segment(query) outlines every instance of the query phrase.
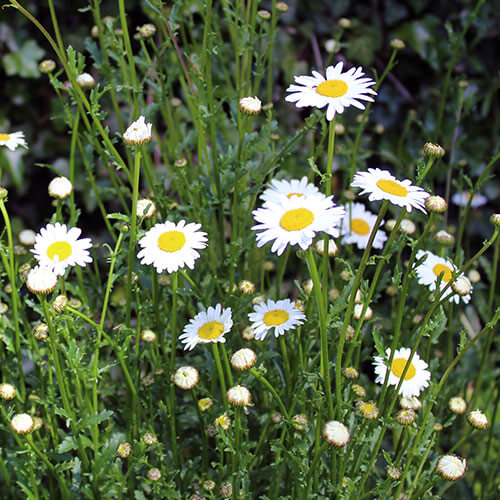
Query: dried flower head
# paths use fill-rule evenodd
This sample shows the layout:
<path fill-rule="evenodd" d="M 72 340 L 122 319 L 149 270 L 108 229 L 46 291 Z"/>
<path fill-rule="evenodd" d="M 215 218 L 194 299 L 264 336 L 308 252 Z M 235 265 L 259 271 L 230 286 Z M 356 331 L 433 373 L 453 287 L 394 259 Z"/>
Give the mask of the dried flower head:
<path fill-rule="evenodd" d="M 358 370 L 353 367 L 347 367 L 343 369 L 342 370 L 342 375 L 346 378 L 351 379 L 355 379 L 359 377 L 359 373 Z"/>
<path fill-rule="evenodd" d="M 153 445 L 157 443 L 158 441 L 157 437 L 152 433 L 145 433 L 142 437 L 143 442 L 148 445 Z"/>
<path fill-rule="evenodd" d="M 414 410 L 410 409 L 405 409 L 407 410 L 401 410 L 397 413 L 396 420 L 402 425 L 409 425 L 413 423 L 416 419 L 417 416 Z"/>
<path fill-rule="evenodd" d="M 367 401 L 369 402 L 362 401 L 358 401 L 356 405 L 362 416 L 366 419 L 372 420 L 377 418 L 379 414 L 378 407 L 374 401 Z"/>
<path fill-rule="evenodd" d="M 299 431 L 303 431 L 308 423 L 308 420 L 306 416 L 302 414 L 297 414 L 292 417 L 292 424 L 295 429 Z"/>
<path fill-rule="evenodd" d="M 33 327 L 33 331 L 34 337 L 38 340 L 45 340 L 48 338 L 49 334 L 49 328 L 47 324 L 43 323 L 38 323 Z"/>
<path fill-rule="evenodd" d="M 162 476 L 161 471 L 157 468 L 152 468 L 148 471 L 147 475 L 148 479 L 155 482 L 160 480 Z"/>
<path fill-rule="evenodd" d="M 401 471 L 395 467 L 393 466 L 388 466 L 386 470 L 387 472 L 387 474 L 391 479 L 396 480 L 400 478 L 401 476 Z"/>
<path fill-rule="evenodd" d="M 352 386 L 351 384 L 351 390 L 359 397 L 365 397 L 367 393 L 363 386 L 357 384 L 353 384 Z"/>
<path fill-rule="evenodd" d="M 248 280 L 242 280 L 238 283 L 238 287 L 241 292 L 246 295 L 251 295 L 256 292 L 255 291 L 255 284 L 252 282 Z"/>
<path fill-rule="evenodd" d="M 189 390 L 196 386 L 199 381 L 199 374 L 197 369 L 191 366 L 186 366 L 178 369 L 175 373 L 173 379 L 175 384 L 180 388 L 185 390 Z"/>
<path fill-rule="evenodd" d="M 211 398 L 205 397 L 207 398 L 202 398 L 198 401 L 198 405 L 199 409 L 203 412 L 207 411 L 209 408 L 213 406 L 213 402 Z"/>
<path fill-rule="evenodd" d="M 130 443 L 126 442 L 123 442 L 118 445 L 116 452 L 117 455 L 122 458 L 127 458 L 130 454 L 132 450 L 132 447 Z"/>
<path fill-rule="evenodd" d="M 215 486 L 215 482 L 211 480 L 206 480 L 208 481 L 204 481 L 203 486 L 204 489 L 209 492 L 214 490 L 216 485 Z"/>
<path fill-rule="evenodd" d="M 248 370 L 254 366 L 257 360 L 257 356 L 255 352 L 251 349 L 247 348 L 242 348 L 235 352 L 231 357 L 230 361 L 233 368 L 239 371 L 243 371 Z"/>
<path fill-rule="evenodd" d="M 230 498 L 232 495 L 233 491 L 232 484 L 229 482 L 223 482 L 221 485 L 220 490 L 220 494 L 222 498 Z"/>

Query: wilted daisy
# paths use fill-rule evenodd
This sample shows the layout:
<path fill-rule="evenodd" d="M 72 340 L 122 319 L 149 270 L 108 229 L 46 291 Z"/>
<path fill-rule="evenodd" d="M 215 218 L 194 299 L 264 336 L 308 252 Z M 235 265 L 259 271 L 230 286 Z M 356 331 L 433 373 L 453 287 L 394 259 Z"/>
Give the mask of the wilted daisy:
<path fill-rule="evenodd" d="M 186 344 L 185 349 L 191 350 L 199 343 L 226 342 L 224 335 L 229 332 L 233 324 L 231 315 L 232 313 L 231 308 L 223 309 L 220 303 L 214 307 L 210 307 L 205 311 L 198 313 L 184 328 L 183 333 L 179 337 L 182 343 Z"/>
<path fill-rule="evenodd" d="M 369 101 L 373 103 L 374 99 L 368 94 L 374 95 L 378 94 L 371 88 L 376 82 L 369 78 L 361 78 L 364 74 L 361 67 L 357 68 L 352 68 L 342 74 L 343 63 L 339 62 L 336 66 L 329 66 L 326 70 L 326 78 L 316 71 L 312 72 L 313 76 L 294 76 L 296 84 L 289 85 L 286 92 L 292 92 L 284 99 L 289 102 L 294 102 L 298 108 L 313 106 L 321 109 L 327 106 L 326 119 L 332 121 L 336 113 L 343 114 L 345 107 L 353 106 L 361 110 L 365 109 L 365 105 L 359 101 Z"/>
<path fill-rule="evenodd" d="M 361 195 L 369 193 L 369 201 L 388 200 L 393 204 L 404 207 L 410 212 L 415 208 L 425 212 L 424 203 L 429 194 L 420 187 L 412 185 L 411 181 L 407 179 L 401 181 L 394 177 L 389 171 L 376 168 L 369 168 L 367 172 L 358 172 L 354 177 L 350 187 L 357 187 L 362 188 Z"/>
<path fill-rule="evenodd" d="M 442 456 L 437 460 L 436 469 L 437 473 L 447 480 L 451 481 L 455 481 L 461 478 L 465 473 L 467 466 L 467 462 L 465 458 L 462 458 L 452 454 L 448 455 Z"/>
<path fill-rule="evenodd" d="M 202 225 L 195 223 L 187 223 L 182 219 L 178 224 L 171 222 L 159 223 L 155 225 L 140 239 L 139 244 L 143 249 L 138 253 L 138 258 L 142 259 L 141 264 L 153 265 L 159 274 L 166 269 L 170 273 L 175 272 L 180 268 L 186 266 L 193 270 L 195 260 L 201 256 L 196 250 L 206 248 L 206 233 L 199 230 Z"/>
<path fill-rule="evenodd" d="M 465 207 L 468 203 L 471 198 L 471 194 L 466 191 L 458 192 L 453 194 L 451 198 L 451 202 L 458 206 Z M 471 208 L 476 208 L 484 205 L 489 201 L 486 197 L 477 192 L 475 192 L 470 203 Z"/>
<path fill-rule="evenodd" d="M 27 148 L 27 144 L 24 138 L 24 132 L 18 131 L 19 132 L 7 133 L 0 133 L 0 146 L 6 146 L 9 150 L 13 151 L 19 146 Z"/>
<path fill-rule="evenodd" d="M 92 246 L 91 238 L 86 238 L 78 239 L 81 233 L 81 229 L 74 227 L 68 230 L 66 225 L 57 222 L 54 224 L 49 224 L 40 230 L 40 233 L 36 236 L 34 248 L 31 250 L 41 266 L 44 266 L 52 270 L 57 275 L 63 275 L 67 267 L 78 265 L 83 267 L 92 262 L 92 258 L 87 250 Z"/>
<path fill-rule="evenodd" d="M 356 244 L 359 249 L 366 249 L 370 234 L 375 224 L 377 217 L 366 209 L 361 203 L 352 203 L 345 206 L 346 214 L 342 220 L 340 230 L 343 244 Z M 377 230 L 372 247 L 381 249 L 387 239 L 386 233 L 381 230 Z"/>
<path fill-rule="evenodd" d="M 402 383 L 399 392 L 402 396 L 407 397 L 418 396 L 425 387 L 428 387 L 431 374 L 427 369 L 429 364 L 419 358 L 418 354 L 415 353 L 411 361 L 403 382 Z M 402 348 L 395 351 L 389 374 L 388 385 L 398 386 L 411 353 L 411 348 Z M 391 350 L 389 347 L 386 351 L 386 359 L 382 357 L 374 357 L 375 372 L 377 375 L 376 382 L 383 385 L 387 372 L 387 363 L 390 358 Z"/>
<path fill-rule="evenodd" d="M 305 175 L 301 180 L 293 179 L 291 181 L 285 180 L 279 180 L 275 179 L 271 180 L 269 187 L 263 192 L 260 198 L 264 203 L 264 207 L 268 201 L 276 204 L 280 204 L 280 199 L 283 195 L 290 199 L 293 196 L 310 196 L 314 195 L 319 196 L 323 196 L 315 185 L 309 182 Z"/>
<path fill-rule="evenodd" d="M 439 277 L 441 274 L 440 289 L 442 290 L 446 287 L 448 283 L 452 278 L 453 273 L 458 270 L 452 262 L 444 258 L 438 256 L 429 251 L 419 250 L 416 255 L 417 260 L 426 259 L 416 267 L 416 271 L 419 284 L 428 286 L 431 291 L 436 290 L 436 285 Z M 442 298 L 449 297 L 449 302 L 453 301 L 458 304 L 461 298 L 466 303 L 470 302 L 471 297 L 470 293 L 462 295 L 455 293 L 452 287 L 448 287 Z M 456 278 L 462 277 L 467 280 L 470 285 L 470 292 L 472 291 L 472 286 L 469 281 L 463 274 Z"/>
<path fill-rule="evenodd" d="M 309 196 L 293 196 L 289 198 L 282 196 L 279 204 L 272 202 L 267 202 L 265 206 L 252 212 L 257 224 L 251 228 L 255 231 L 262 231 L 257 234 L 257 246 L 260 247 L 273 240 L 271 251 L 281 255 L 288 245 L 299 245 L 304 251 L 310 246 L 317 232 L 323 231 L 333 237 L 337 237 L 340 233 L 336 227 L 344 215 L 344 208 L 335 206 L 331 197 Z"/>
<path fill-rule="evenodd" d="M 268 332 L 274 328 L 275 337 L 282 335 L 288 330 L 293 329 L 298 325 L 301 325 L 306 318 L 305 314 L 296 308 L 294 303 L 288 299 L 276 301 L 270 299 L 254 306 L 254 311 L 248 314 L 249 321 L 252 323 L 250 327 L 255 334 L 255 340 L 264 340 Z"/>

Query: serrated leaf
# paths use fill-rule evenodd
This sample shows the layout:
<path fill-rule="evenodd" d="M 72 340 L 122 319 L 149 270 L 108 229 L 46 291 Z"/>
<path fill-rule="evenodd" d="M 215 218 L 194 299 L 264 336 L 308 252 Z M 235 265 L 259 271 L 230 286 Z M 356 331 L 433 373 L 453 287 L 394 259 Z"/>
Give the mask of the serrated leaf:
<path fill-rule="evenodd" d="M 109 418 L 114 412 L 110 410 L 104 410 L 98 414 L 94 414 L 82 419 L 78 426 L 80 430 L 86 429 L 92 426 L 100 423 Z"/>

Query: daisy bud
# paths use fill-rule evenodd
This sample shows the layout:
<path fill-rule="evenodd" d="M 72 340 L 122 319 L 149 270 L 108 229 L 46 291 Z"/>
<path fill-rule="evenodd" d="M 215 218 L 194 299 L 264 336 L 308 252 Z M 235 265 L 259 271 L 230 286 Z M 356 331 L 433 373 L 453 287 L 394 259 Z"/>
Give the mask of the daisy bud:
<path fill-rule="evenodd" d="M 260 113 L 262 109 L 262 104 L 259 98 L 255 96 L 256 97 L 244 97 L 240 98 L 238 106 L 241 111 L 246 114 L 251 115 L 256 115 Z"/>
<path fill-rule="evenodd" d="M 455 242 L 455 237 L 444 230 L 440 230 L 439 232 L 435 234 L 433 238 L 435 242 L 440 244 L 444 246 L 450 246 L 454 244 Z"/>
<path fill-rule="evenodd" d="M 24 435 L 32 432 L 34 426 L 34 422 L 33 418 L 29 415 L 25 413 L 17 414 L 11 419 L 10 425 L 12 429 L 15 433 Z"/>
<path fill-rule="evenodd" d="M 405 410 L 412 410 L 416 412 L 417 411 L 422 408 L 422 403 L 417 397 L 413 396 L 411 397 L 402 397 L 400 400 L 400 407 Z"/>
<path fill-rule="evenodd" d="M 148 23 L 143 25 L 136 28 L 141 38 L 149 38 L 154 36 L 157 30 L 155 25 L 151 23 Z"/>
<path fill-rule="evenodd" d="M 397 221 L 393 219 L 390 219 L 386 221 L 385 226 L 386 230 L 390 232 L 391 231 L 395 228 Z"/>
<path fill-rule="evenodd" d="M 489 422 L 487 416 L 481 411 L 477 409 L 469 412 L 467 416 L 467 420 L 470 425 L 475 428 L 480 430 L 484 429 L 489 426 Z"/>
<path fill-rule="evenodd" d="M 143 442 L 148 445 L 153 445 L 157 443 L 158 441 L 157 437 L 154 434 L 150 433 L 145 433 L 142 437 Z"/>
<path fill-rule="evenodd" d="M 324 46 L 327 53 L 331 54 L 337 51 L 338 45 L 337 41 L 333 39 L 329 39 L 325 41 Z"/>
<path fill-rule="evenodd" d="M 289 9 L 289 7 L 287 3 L 283 2 L 277 2 L 276 5 L 276 9 L 281 12 L 284 13 L 288 11 Z"/>
<path fill-rule="evenodd" d="M 199 373 L 197 369 L 193 367 L 189 366 L 185 366 L 178 369 L 175 373 L 173 379 L 174 383 L 180 388 L 185 390 L 189 390 L 196 386 L 199 381 Z"/>
<path fill-rule="evenodd" d="M 330 299 L 330 300 L 334 301 L 338 299 L 340 295 L 339 289 L 333 288 L 328 291 L 328 295 Z"/>
<path fill-rule="evenodd" d="M 180 107 L 182 104 L 182 100 L 177 97 L 173 97 L 170 101 L 171 105 L 175 108 L 176 107 Z"/>
<path fill-rule="evenodd" d="M 273 423 L 277 424 L 281 422 L 282 415 L 278 412 L 274 412 L 271 417 L 271 419 L 273 422 Z"/>
<path fill-rule="evenodd" d="M 76 81 L 81 88 L 84 89 L 90 89 L 94 87 L 96 82 L 94 78 L 88 73 L 84 72 L 76 77 Z"/>
<path fill-rule="evenodd" d="M 445 199 L 440 196 L 432 195 L 427 197 L 424 203 L 427 211 L 435 213 L 442 213 L 446 211 L 447 207 L 447 203 Z"/>
<path fill-rule="evenodd" d="M 233 491 L 232 484 L 229 482 L 223 482 L 220 489 L 220 494 L 222 498 L 230 498 L 232 495 Z"/>
<path fill-rule="evenodd" d="M 352 24 L 349 18 L 340 18 L 338 21 L 339 26 L 345 29 L 349 29 L 350 28 Z"/>
<path fill-rule="evenodd" d="M 30 271 L 27 277 L 26 284 L 29 290 L 33 293 L 40 294 L 44 295 L 52 292 L 56 288 L 57 284 L 57 275 L 53 273 L 50 269 L 41 266 L 37 266 Z"/>
<path fill-rule="evenodd" d="M 472 290 L 472 285 L 468 278 L 464 276 L 459 276 L 453 283 L 452 281 L 451 287 L 455 293 L 456 293 L 460 296 L 465 296 L 470 294 Z"/>
<path fill-rule="evenodd" d="M 59 313 L 63 312 L 65 308 L 67 305 L 68 300 L 66 296 L 64 295 L 58 295 L 54 300 L 52 304 L 52 307 L 55 312 L 59 314 Z"/>
<path fill-rule="evenodd" d="M 141 115 L 138 120 L 132 123 L 123 134 L 123 138 L 126 143 L 133 146 L 140 145 L 144 144 L 150 141 L 152 136 L 152 124 L 145 121 L 145 117 Z"/>
<path fill-rule="evenodd" d="M 396 480 L 400 478 L 401 474 L 400 470 L 395 467 L 391 466 L 390 466 L 386 468 L 387 474 L 391 479 Z"/>
<path fill-rule="evenodd" d="M 299 299 L 297 299 L 294 304 L 294 307 L 298 310 L 304 313 L 305 311 L 305 305 L 303 301 Z"/>
<path fill-rule="evenodd" d="M 349 442 L 350 438 L 350 434 L 348 428 L 342 423 L 338 421 L 329 421 L 324 424 L 323 430 L 323 434 L 325 438 L 328 442 L 334 446 L 339 447 L 343 447 Z"/>
<path fill-rule="evenodd" d="M 353 384 L 351 387 L 351 390 L 359 397 L 365 397 L 367 393 L 366 392 L 366 391 L 362 386 L 357 384 Z"/>
<path fill-rule="evenodd" d="M 37 416 L 33 417 L 34 422 L 33 431 L 33 432 L 38 430 L 42 427 L 43 423 L 43 422 L 42 418 L 41 418 Z"/>
<path fill-rule="evenodd" d="M 160 480 L 162 476 L 161 471 L 157 468 L 152 468 L 148 471 L 147 475 L 148 479 L 155 482 Z"/>
<path fill-rule="evenodd" d="M 255 291 L 255 287 L 254 283 L 248 280 L 243 280 L 239 282 L 238 287 L 241 292 L 246 295 L 252 295 Z"/>
<path fill-rule="evenodd" d="M 445 155 L 445 151 L 440 145 L 428 142 L 424 144 L 424 154 L 430 157 L 439 158 L 444 156 Z"/>
<path fill-rule="evenodd" d="M 413 317 L 412 322 L 414 324 L 418 324 L 422 321 L 423 317 L 422 315 L 418 314 L 417 314 Z"/>
<path fill-rule="evenodd" d="M 254 340 L 255 336 L 255 334 L 254 330 L 251 329 L 250 326 L 246 326 L 243 330 L 242 332 L 242 336 L 244 340 L 251 341 L 249 340 Z"/>
<path fill-rule="evenodd" d="M 43 323 L 37 323 L 33 328 L 33 334 L 36 340 L 45 340 L 48 338 L 49 334 L 49 329 L 47 324 Z"/>
<path fill-rule="evenodd" d="M 408 235 L 413 235 L 416 231 L 416 226 L 413 221 L 412 221 L 408 219 L 402 219 L 400 226 L 400 231 Z"/>
<path fill-rule="evenodd" d="M 340 123 L 337 122 L 335 125 L 335 134 L 337 135 L 341 135 L 345 134 L 345 128 L 344 124 Z M 347 194 L 348 190 L 346 190 L 344 194 L 345 195 L 348 200 L 350 198 L 347 198 Z"/>
<path fill-rule="evenodd" d="M 262 10 L 258 10 L 257 14 L 260 19 L 265 20 L 269 20 L 271 17 L 271 12 L 263 9 Z"/>
<path fill-rule="evenodd" d="M 374 401 L 367 401 L 369 402 L 362 401 L 358 401 L 356 405 L 361 414 L 365 419 L 372 420 L 378 418 L 379 412 L 378 407 Z"/>
<path fill-rule="evenodd" d="M 142 376 L 140 382 L 143 387 L 147 387 L 151 386 L 154 382 L 154 377 L 150 375 L 147 375 L 143 377 Z"/>
<path fill-rule="evenodd" d="M 216 425 L 210 424 L 205 427 L 205 431 L 206 433 L 209 437 L 213 437 L 217 435 L 217 430 L 215 426 Z"/>
<path fill-rule="evenodd" d="M 358 370 L 353 367 L 347 367 L 343 369 L 342 370 L 342 375 L 346 378 L 351 379 L 355 379 L 359 377 L 359 373 Z"/>
<path fill-rule="evenodd" d="M 152 330 L 146 329 L 141 331 L 140 336 L 141 340 L 148 343 L 155 342 L 157 338 L 157 335 Z"/>
<path fill-rule="evenodd" d="M 68 304 L 71 308 L 75 309 L 79 309 L 82 305 L 82 301 L 76 298 L 71 298 L 68 302 Z"/>
<path fill-rule="evenodd" d="M 355 296 L 354 300 L 355 304 L 357 304 L 361 303 L 362 297 L 362 295 L 361 290 L 358 289 Z M 352 294 L 350 294 L 348 298 L 350 301 Z"/>
<path fill-rule="evenodd" d="M 308 420 L 306 416 L 302 414 L 297 414 L 292 417 L 292 424 L 295 429 L 299 431 L 303 431 L 308 423 Z"/>
<path fill-rule="evenodd" d="M 252 304 L 255 305 L 259 304 L 262 302 L 266 301 L 266 295 L 262 294 L 255 296 L 252 300 Z"/>
<path fill-rule="evenodd" d="M 207 491 L 213 491 L 215 487 L 215 482 L 211 480 L 208 480 L 203 483 L 203 488 Z"/>
<path fill-rule="evenodd" d="M 304 291 L 307 295 L 310 295 L 312 293 L 314 285 L 312 279 L 308 279 L 302 283 L 302 287 Z"/>
<path fill-rule="evenodd" d="M 14 386 L 8 383 L 1 383 L 0 386 L 0 397 L 6 400 L 10 400 L 14 398 L 16 395 L 16 390 Z"/>
<path fill-rule="evenodd" d="M 348 325 L 346 331 L 345 337 L 345 341 L 350 341 L 354 338 L 356 331 L 354 327 L 350 325 Z"/>
<path fill-rule="evenodd" d="M 150 219 L 156 212 L 156 207 L 155 203 L 148 199 L 142 199 L 137 201 L 136 212 L 136 217 L 141 218 L 139 217 L 143 217 L 146 219 Z"/>
<path fill-rule="evenodd" d="M 118 445 L 116 452 L 117 455 L 122 458 L 127 458 L 130 454 L 132 450 L 131 444 L 127 442 L 123 442 Z"/>
<path fill-rule="evenodd" d="M 216 418 L 214 423 L 215 427 L 220 426 L 223 430 L 227 431 L 230 428 L 231 422 L 230 418 L 228 417 L 226 413 L 223 414 Z"/>
<path fill-rule="evenodd" d="M 461 478 L 465 473 L 467 466 L 467 462 L 465 458 L 462 458 L 452 454 L 441 456 L 438 460 L 436 466 L 436 472 L 445 479 L 451 481 L 455 481 Z"/>
<path fill-rule="evenodd" d="M 399 50 L 404 49 L 406 45 L 405 44 L 402 40 L 395 38 L 391 40 L 390 45 L 393 49 L 395 49 Z"/>
<path fill-rule="evenodd" d="M 33 246 L 35 242 L 36 234 L 33 230 L 29 229 L 25 229 L 20 232 L 18 236 L 20 243 L 26 246 Z"/>
<path fill-rule="evenodd" d="M 389 285 L 385 290 L 385 292 L 388 296 L 393 297 L 397 295 L 397 288 L 393 285 Z"/>
<path fill-rule="evenodd" d="M 243 371 L 248 370 L 254 366 L 257 360 L 257 356 L 255 352 L 251 349 L 247 348 L 242 348 L 235 352 L 231 357 L 230 361 L 233 368 L 239 371 Z"/>
<path fill-rule="evenodd" d="M 364 305 L 362 304 L 356 304 L 354 307 L 354 312 L 353 316 L 356 320 L 360 320 Z M 365 312 L 364 319 L 366 321 L 370 320 L 373 316 L 373 312 L 371 308 L 368 306 Z"/>
<path fill-rule="evenodd" d="M 469 271 L 467 276 L 472 283 L 477 283 L 481 281 L 481 276 L 479 272 L 477 270 L 473 269 Z"/>
<path fill-rule="evenodd" d="M 351 273 L 347 270 L 345 268 L 340 274 L 339 276 L 342 280 L 347 282 L 350 281 L 351 277 Z"/>
<path fill-rule="evenodd" d="M 443 430 L 443 425 L 440 423 L 438 422 L 434 424 L 433 429 L 434 431 L 439 432 Z"/>
<path fill-rule="evenodd" d="M 338 252 L 338 248 L 334 240 L 333 239 L 329 239 L 328 244 L 328 256 L 331 257 L 335 256 Z M 318 240 L 315 244 L 315 248 L 316 252 L 320 255 L 324 255 L 325 242 L 322 238 L 321 240 Z"/>
<path fill-rule="evenodd" d="M 490 217 L 490 221 L 496 228 L 500 228 L 500 214 L 492 214 Z"/>
<path fill-rule="evenodd" d="M 40 72 L 45 74 L 50 73 L 55 69 L 56 65 L 56 64 L 53 60 L 49 59 L 40 62 L 38 68 Z"/>
<path fill-rule="evenodd" d="M 245 387 L 240 385 L 238 385 L 229 389 L 226 394 L 226 398 L 228 402 L 236 406 L 248 406 L 251 402 L 251 394 L 249 390 Z"/>
<path fill-rule="evenodd" d="M 92 27 L 90 33 L 92 38 L 98 38 L 99 36 L 99 30 L 97 26 L 95 25 L 93 26 Z"/>
<path fill-rule="evenodd" d="M 48 189 L 48 194 L 52 197 L 59 199 L 64 199 L 71 195 L 73 190 L 73 186 L 71 182 L 64 176 L 54 178 L 49 184 Z"/>
<path fill-rule="evenodd" d="M 264 261 L 263 266 L 264 271 L 269 272 L 271 272 L 275 270 L 276 266 L 274 262 L 270 261 Z"/>
<path fill-rule="evenodd" d="M 0 187 L 0 200 L 5 200 L 7 198 L 8 194 L 8 190 L 6 188 L 2 187 Z"/>
<path fill-rule="evenodd" d="M 31 269 L 31 265 L 29 263 L 25 263 L 20 266 L 18 271 L 19 273 L 20 278 L 22 282 L 26 282 L 28 274 Z M 1 307 L 0 310 L 0 314 L 4 314 L 1 311 Z"/>
<path fill-rule="evenodd" d="M 204 412 L 208 410 L 213 404 L 213 403 L 212 399 L 208 398 L 203 398 L 198 401 L 198 406 L 200 410 L 200 411 Z"/>
<path fill-rule="evenodd" d="M 466 80 L 460 80 L 458 83 L 459 88 L 466 88 L 469 84 L 470 83 Z"/>
<path fill-rule="evenodd" d="M 410 409 L 405 409 L 407 410 L 401 410 L 397 413 L 396 420 L 402 425 L 407 425 L 411 424 L 415 421 L 417 416 L 414 410 Z"/>

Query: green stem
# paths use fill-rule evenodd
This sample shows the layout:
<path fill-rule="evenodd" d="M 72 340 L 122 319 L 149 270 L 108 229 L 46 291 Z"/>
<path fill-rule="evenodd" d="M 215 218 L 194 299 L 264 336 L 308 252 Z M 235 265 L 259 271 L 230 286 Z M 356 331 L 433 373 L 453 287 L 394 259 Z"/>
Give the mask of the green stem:
<path fill-rule="evenodd" d="M 216 365 L 218 374 L 221 391 L 221 398 L 224 402 L 224 404 L 227 408 L 226 392 L 227 393 L 226 383 L 223 371 L 217 342 L 213 342 L 212 344 L 214 360 Z"/>
<path fill-rule="evenodd" d="M 277 392 L 267 379 L 262 375 L 260 373 L 257 369 L 251 367 L 250 373 L 260 381 L 269 391 L 275 399 L 278 404 L 283 415 L 285 416 L 286 420 L 289 420 L 289 415 L 287 410 Z"/>

